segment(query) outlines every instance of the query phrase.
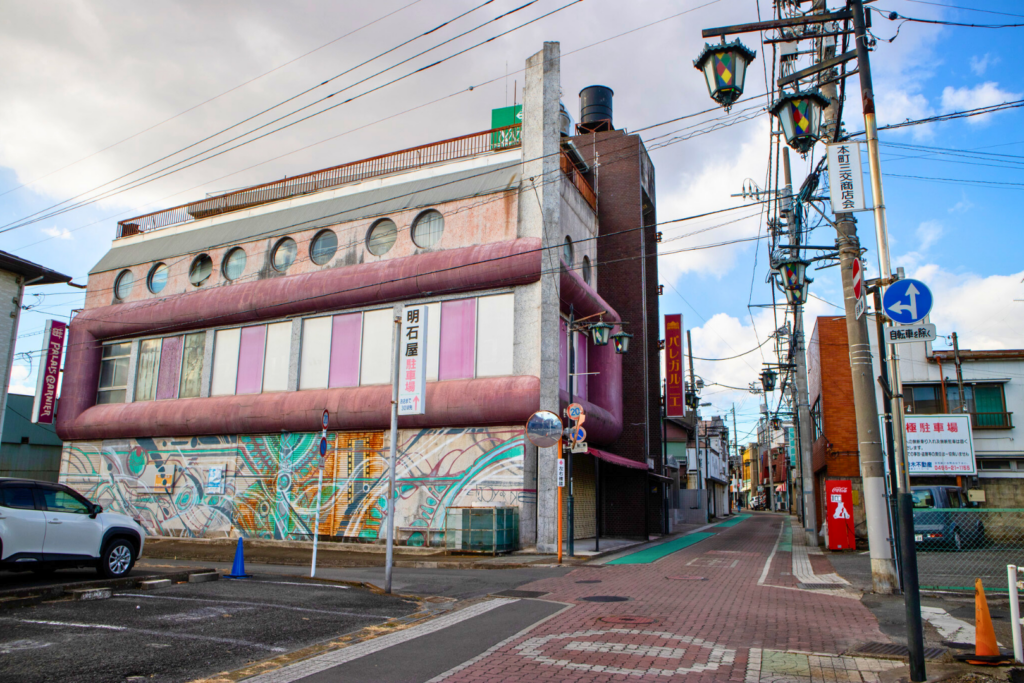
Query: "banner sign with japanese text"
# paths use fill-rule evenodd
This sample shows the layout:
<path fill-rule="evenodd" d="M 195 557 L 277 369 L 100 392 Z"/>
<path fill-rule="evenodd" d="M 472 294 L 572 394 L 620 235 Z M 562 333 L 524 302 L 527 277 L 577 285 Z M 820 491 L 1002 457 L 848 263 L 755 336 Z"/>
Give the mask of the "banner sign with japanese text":
<path fill-rule="evenodd" d="M 398 415 L 421 415 L 425 413 L 425 377 L 427 370 L 427 306 L 408 306 L 403 308 L 400 343 L 400 364 L 397 375 L 399 386 Z"/>
<path fill-rule="evenodd" d="M 665 391 L 666 413 L 667 417 L 683 417 L 685 413 L 684 398 L 683 354 L 682 339 L 682 314 L 665 315 L 665 361 L 666 387 Z"/>
<path fill-rule="evenodd" d="M 827 145 L 828 173 L 830 186 L 829 191 L 833 212 L 836 213 L 874 210 L 866 201 L 859 144 L 844 142 Z"/>
<path fill-rule="evenodd" d="M 971 419 L 969 414 L 938 414 L 934 415 L 906 415 L 904 419 L 905 441 L 910 475 L 973 475 L 977 474 L 971 427 Z"/>
<path fill-rule="evenodd" d="M 59 321 L 49 320 L 45 325 L 43 332 L 43 345 L 39 368 L 37 374 L 37 383 L 31 419 L 31 423 L 53 424 L 57 397 L 57 391 L 67 324 Z"/>

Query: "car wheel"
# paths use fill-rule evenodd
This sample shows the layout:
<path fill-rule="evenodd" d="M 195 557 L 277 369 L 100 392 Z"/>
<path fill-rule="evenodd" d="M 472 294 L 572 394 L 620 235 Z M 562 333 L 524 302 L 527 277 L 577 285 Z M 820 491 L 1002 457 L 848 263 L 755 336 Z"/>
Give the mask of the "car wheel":
<path fill-rule="evenodd" d="M 129 574 L 135 562 L 135 550 L 132 544 L 125 539 L 115 539 L 108 544 L 101 555 L 100 561 L 97 569 L 100 574 L 106 578 L 119 578 Z"/>

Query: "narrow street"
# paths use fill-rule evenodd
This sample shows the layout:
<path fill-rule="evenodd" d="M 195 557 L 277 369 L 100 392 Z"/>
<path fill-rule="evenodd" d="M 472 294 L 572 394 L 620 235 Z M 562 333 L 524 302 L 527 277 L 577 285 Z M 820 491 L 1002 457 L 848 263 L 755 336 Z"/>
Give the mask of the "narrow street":
<path fill-rule="evenodd" d="M 809 552 L 792 533 L 791 518 L 776 514 L 744 515 L 633 553 L 610 558 L 602 564 L 578 568 L 563 576 L 540 579 L 465 609 L 467 619 L 459 620 L 459 611 L 446 616 L 449 639 L 429 624 L 363 643 L 357 657 L 345 649 L 258 676 L 260 683 L 299 681 L 526 681 L 699 680 L 746 681 L 877 681 L 880 672 L 901 666 L 901 662 L 840 655 L 869 642 L 889 643 L 873 616 L 859 601 L 860 594 L 839 577 L 823 555 Z M 431 637 L 459 645 L 439 649 L 424 647 Z M 408 666 L 415 659 L 415 674 Z"/>

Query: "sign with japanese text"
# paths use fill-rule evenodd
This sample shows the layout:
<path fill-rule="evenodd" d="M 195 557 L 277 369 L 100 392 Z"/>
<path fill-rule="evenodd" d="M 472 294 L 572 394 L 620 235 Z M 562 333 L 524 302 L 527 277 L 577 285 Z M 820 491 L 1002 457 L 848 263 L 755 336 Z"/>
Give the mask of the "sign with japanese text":
<path fill-rule="evenodd" d="M 905 415 L 904 422 L 906 452 L 910 475 L 975 475 L 977 471 L 972 436 L 970 414 L 937 414 L 935 415 Z"/>
<path fill-rule="evenodd" d="M 855 315 L 857 319 L 861 318 L 866 309 L 866 288 L 864 284 L 863 277 L 864 268 L 861 259 L 855 258 L 852 262 L 851 267 L 854 295 L 856 300 L 855 309 Z"/>
<path fill-rule="evenodd" d="M 922 323 L 913 325 L 884 325 L 884 338 L 886 343 L 902 343 L 918 341 L 919 342 L 933 342 L 937 339 L 936 325 Z"/>
<path fill-rule="evenodd" d="M 560 488 L 565 486 L 566 477 L 565 460 L 560 457 L 557 461 L 556 481 L 556 485 Z"/>
<path fill-rule="evenodd" d="M 425 413 L 425 377 L 427 369 L 427 321 L 428 307 L 424 306 L 408 306 L 403 308 L 399 345 L 400 366 L 397 375 L 399 386 L 398 415 L 421 415 Z"/>
<path fill-rule="evenodd" d="M 685 416 L 684 397 L 684 387 L 682 337 L 682 314 L 665 315 L 665 362 L 666 384 L 665 395 L 666 413 L 667 417 L 681 417 Z"/>
<path fill-rule="evenodd" d="M 827 480 L 825 484 L 827 501 L 827 541 L 829 550 L 846 550 L 855 549 L 855 535 L 853 515 L 853 497 L 852 482 L 848 480 Z"/>
<path fill-rule="evenodd" d="M 866 201 L 860 151 L 860 147 L 857 143 L 844 142 L 827 145 L 828 169 L 830 187 L 829 192 L 834 213 L 852 212 L 872 210 Z"/>
<path fill-rule="evenodd" d="M 31 419 L 32 423 L 53 424 L 57 395 L 57 386 L 59 378 L 67 324 L 59 321 L 48 320 L 45 325 L 43 333 L 43 347 L 37 377 L 37 383 Z"/>
<path fill-rule="evenodd" d="M 204 493 L 208 495 L 223 495 L 225 492 L 225 476 L 224 478 L 225 468 L 224 464 L 216 466 L 207 467 L 207 479 Z"/>
<path fill-rule="evenodd" d="M 791 467 L 797 467 L 797 459 L 796 436 L 794 427 L 786 426 L 787 444 L 787 450 Z"/>

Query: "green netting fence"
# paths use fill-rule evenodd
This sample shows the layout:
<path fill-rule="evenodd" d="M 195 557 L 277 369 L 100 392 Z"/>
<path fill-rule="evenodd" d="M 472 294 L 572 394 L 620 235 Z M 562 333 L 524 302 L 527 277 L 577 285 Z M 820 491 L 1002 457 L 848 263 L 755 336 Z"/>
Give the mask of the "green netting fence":
<path fill-rule="evenodd" d="M 1006 568 L 1008 564 L 1024 565 L 1024 509 L 951 508 L 914 510 L 914 526 L 919 582 L 922 589 L 943 590 L 973 590 L 975 579 L 981 578 L 987 591 L 1007 591 L 1007 577 Z"/>

